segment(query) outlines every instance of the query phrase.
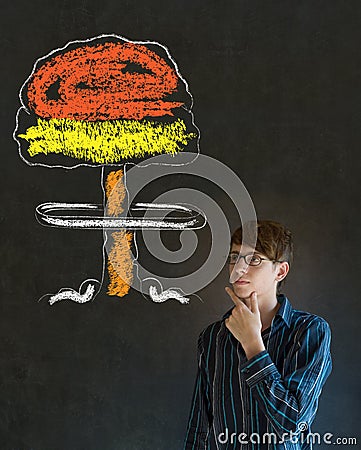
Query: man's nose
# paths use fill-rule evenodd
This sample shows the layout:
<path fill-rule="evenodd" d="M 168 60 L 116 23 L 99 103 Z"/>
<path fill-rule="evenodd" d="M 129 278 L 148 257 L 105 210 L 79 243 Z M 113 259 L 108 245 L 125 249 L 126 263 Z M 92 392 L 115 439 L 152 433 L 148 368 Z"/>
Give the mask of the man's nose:
<path fill-rule="evenodd" d="M 238 274 L 243 274 L 248 272 L 249 266 L 244 260 L 245 259 L 241 258 L 236 262 L 234 269 L 234 271 Z"/>
<path fill-rule="evenodd" d="M 241 257 L 234 266 L 232 271 L 230 275 L 230 280 L 229 278 L 230 283 L 234 283 L 235 282 L 246 273 L 247 273 L 249 267 Z"/>

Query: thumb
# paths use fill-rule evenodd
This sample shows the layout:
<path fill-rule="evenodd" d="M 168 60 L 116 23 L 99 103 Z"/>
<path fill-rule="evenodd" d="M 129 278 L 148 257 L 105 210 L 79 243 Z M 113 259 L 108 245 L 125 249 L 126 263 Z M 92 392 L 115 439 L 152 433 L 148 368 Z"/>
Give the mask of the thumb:
<path fill-rule="evenodd" d="M 256 291 L 253 291 L 250 297 L 250 303 L 251 308 L 250 308 L 253 313 L 257 313 L 259 314 L 258 300 Z"/>

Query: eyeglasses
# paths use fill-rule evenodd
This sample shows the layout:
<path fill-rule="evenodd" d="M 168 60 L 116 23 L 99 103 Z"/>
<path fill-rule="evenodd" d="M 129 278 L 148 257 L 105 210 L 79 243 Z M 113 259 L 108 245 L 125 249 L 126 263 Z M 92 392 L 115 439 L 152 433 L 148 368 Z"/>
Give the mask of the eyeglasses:
<path fill-rule="evenodd" d="M 245 262 L 248 266 L 258 266 L 264 261 L 281 262 L 281 261 L 266 259 L 268 258 L 263 258 L 260 256 L 256 254 L 251 253 L 246 255 L 242 255 L 236 252 L 231 252 L 229 255 L 227 260 L 228 264 L 232 264 L 233 265 L 237 263 L 240 258 L 243 258 Z"/>

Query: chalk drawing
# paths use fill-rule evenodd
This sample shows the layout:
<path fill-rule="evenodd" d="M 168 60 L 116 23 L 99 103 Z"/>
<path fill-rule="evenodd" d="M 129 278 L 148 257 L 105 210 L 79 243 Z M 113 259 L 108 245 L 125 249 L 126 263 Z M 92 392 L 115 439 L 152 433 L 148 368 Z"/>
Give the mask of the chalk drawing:
<path fill-rule="evenodd" d="M 31 166 L 35 165 L 73 169 L 80 166 L 101 167 L 101 186 L 103 193 L 103 204 L 47 202 L 36 207 L 36 218 L 42 225 L 65 228 L 104 229 L 104 244 L 102 254 L 102 275 L 100 280 L 87 279 L 80 286 L 79 291 L 69 288 L 61 288 L 58 293 L 42 296 L 52 304 L 65 299 L 84 304 L 95 298 L 103 284 L 106 269 L 109 276 L 108 295 L 122 297 L 126 295 L 132 282 L 134 257 L 132 250 L 134 230 L 143 229 L 198 229 L 206 224 L 203 213 L 190 205 L 142 203 L 127 205 L 126 163 L 133 163 L 158 154 L 169 154 L 175 158 L 169 165 L 177 165 L 177 154 L 185 150 L 195 153 L 186 163 L 191 163 L 198 155 L 200 134 L 195 124 L 192 111 L 193 101 L 186 82 L 166 47 L 154 41 L 132 41 L 113 33 L 84 40 L 72 41 L 40 58 L 35 63 L 19 94 L 21 105 L 16 116 L 16 125 L 13 136 L 17 143 L 20 157 Z M 163 210 L 183 212 L 182 217 L 158 218 L 124 216 L 124 211 L 139 212 Z M 155 287 L 149 293 L 154 302 L 163 302 L 171 297 L 184 304 L 189 300 L 173 289 L 159 293 Z M 106 243 L 111 244 L 107 263 L 105 248 Z"/>

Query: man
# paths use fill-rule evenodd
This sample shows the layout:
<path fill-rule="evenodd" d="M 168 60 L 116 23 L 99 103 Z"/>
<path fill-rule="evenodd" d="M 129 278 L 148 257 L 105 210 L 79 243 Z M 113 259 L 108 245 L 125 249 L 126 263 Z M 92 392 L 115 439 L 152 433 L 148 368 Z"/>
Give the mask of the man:
<path fill-rule="evenodd" d="M 313 437 L 309 433 L 316 413 L 321 390 L 331 370 L 330 341 L 330 328 L 325 320 L 313 314 L 293 309 L 289 301 L 279 290 L 287 275 L 292 261 L 293 246 L 291 232 L 280 224 L 272 221 L 260 221 L 236 230 L 232 237 L 229 264 L 230 279 L 233 289 L 227 287 L 226 291 L 234 303 L 233 308 L 224 315 L 223 319 L 208 326 L 200 335 L 198 343 L 198 370 L 184 449 L 240 449 L 244 450 L 269 449 L 311 449 Z M 257 227 L 256 245 L 252 245 L 252 232 Z"/>

